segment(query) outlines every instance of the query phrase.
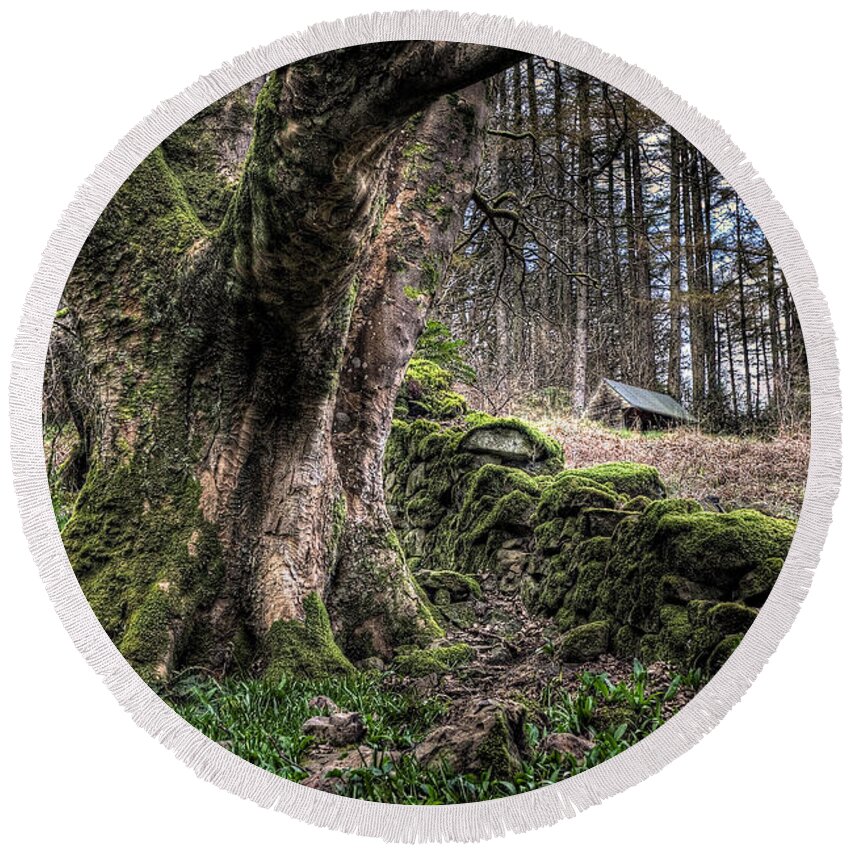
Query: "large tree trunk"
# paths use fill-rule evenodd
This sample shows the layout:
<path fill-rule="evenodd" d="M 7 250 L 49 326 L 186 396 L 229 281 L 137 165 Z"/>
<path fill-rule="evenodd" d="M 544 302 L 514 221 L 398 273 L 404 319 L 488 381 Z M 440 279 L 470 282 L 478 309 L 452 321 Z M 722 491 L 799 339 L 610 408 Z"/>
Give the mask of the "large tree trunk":
<path fill-rule="evenodd" d="M 427 642 L 438 630 L 419 599 L 384 509 L 381 467 L 395 396 L 432 297 L 443 275 L 478 168 L 485 111 L 482 80 L 521 58 L 511 51 L 455 43 L 397 42 L 323 54 L 272 73 L 256 100 L 253 140 L 242 177 L 222 224 L 213 231 L 200 219 L 161 149 L 154 152 L 121 189 L 89 239 L 66 289 L 89 384 L 98 394 L 89 414 L 96 436 L 90 472 L 65 535 L 69 556 L 96 611 L 118 646 L 145 673 L 161 677 L 184 659 L 201 654 L 206 663 L 221 666 L 242 646 L 256 645 L 276 622 L 303 619 L 308 596 L 327 601 L 337 639 L 351 656 L 389 655 L 399 643 Z"/>

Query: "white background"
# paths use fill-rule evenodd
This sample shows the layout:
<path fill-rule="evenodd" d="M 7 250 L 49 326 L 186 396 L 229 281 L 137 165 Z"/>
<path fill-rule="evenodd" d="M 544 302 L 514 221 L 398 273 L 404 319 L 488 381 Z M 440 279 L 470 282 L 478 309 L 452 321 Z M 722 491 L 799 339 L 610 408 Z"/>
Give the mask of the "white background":
<path fill-rule="evenodd" d="M 76 652 L 50 606 L 20 532 L 5 447 L 0 458 L 2 544 L 0 744 L 2 751 L 0 835 L 9 847 L 85 846 L 93 848 L 273 846 L 378 847 L 378 840 L 336 835 L 259 808 L 208 785 L 134 724 Z M 2 157 L 0 328 L 4 389 L 8 384 L 8 362 L 22 301 L 50 232 L 75 190 L 117 140 L 158 103 L 224 61 L 250 48 L 320 21 L 355 13 L 408 7 L 410 2 L 216 2 L 121 2 L 22 3 L 6 10 L 2 39 Z M 690 4 L 681 0 L 529 3 L 440 1 L 415 5 L 521 16 L 578 36 L 643 67 L 722 125 L 759 168 L 802 234 L 829 300 L 846 366 L 850 317 L 846 262 L 848 238 L 847 27 L 840 19 L 840 4 L 818 0 L 795 4 L 719 0 Z M 495 840 L 492 847 L 645 846 L 800 848 L 846 846 L 848 742 L 847 629 L 850 595 L 848 498 L 845 492 L 809 597 L 790 633 L 746 697 L 703 742 L 655 777 L 574 819 L 539 832 Z M 3 389 L 2 444 L 8 446 L 7 398 Z"/>

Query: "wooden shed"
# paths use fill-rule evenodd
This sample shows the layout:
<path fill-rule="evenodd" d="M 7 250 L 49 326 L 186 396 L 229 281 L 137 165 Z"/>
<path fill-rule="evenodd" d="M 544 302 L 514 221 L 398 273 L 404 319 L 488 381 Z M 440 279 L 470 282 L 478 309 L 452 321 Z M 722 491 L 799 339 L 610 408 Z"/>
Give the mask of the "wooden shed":
<path fill-rule="evenodd" d="M 586 409 L 585 417 L 615 428 L 630 428 L 636 430 L 665 429 L 696 420 L 671 396 L 626 384 L 604 377 L 591 398 Z"/>

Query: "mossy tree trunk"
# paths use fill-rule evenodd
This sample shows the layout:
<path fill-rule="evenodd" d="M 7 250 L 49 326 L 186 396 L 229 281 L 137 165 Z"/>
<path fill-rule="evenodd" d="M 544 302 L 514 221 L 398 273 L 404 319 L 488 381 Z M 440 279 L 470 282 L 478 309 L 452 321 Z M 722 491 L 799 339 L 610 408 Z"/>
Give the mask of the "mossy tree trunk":
<path fill-rule="evenodd" d="M 338 642 L 350 656 L 389 655 L 398 644 L 427 641 L 437 632 L 401 556 L 384 505 L 381 466 L 396 394 L 435 289 L 443 276 L 478 169 L 485 112 L 483 79 L 521 58 L 510 51 L 454 43 L 400 42 L 348 49 L 314 57 L 272 73 L 257 97 L 251 146 L 238 184 L 214 187 L 212 211 L 197 209 L 205 181 L 185 179 L 174 159 L 180 145 L 159 147 L 142 163 L 109 205 L 80 255 L 66 289 L 62 334 L 71 335 L 84 367 L 76 383 L 87 392 L 86 425 L 92 435 L 88 475 L 64 535 L 69 555 L 96 612 L 119 647 L 147 675 L 164 677 L 174 665 L 197 659 L 222 668 L 238 649 L 253 646 L 277 621 L 302 620 L 306 598 L 325 600 Z M 233 196 L 219 224 L 214 214 L 227 190 Z"/>

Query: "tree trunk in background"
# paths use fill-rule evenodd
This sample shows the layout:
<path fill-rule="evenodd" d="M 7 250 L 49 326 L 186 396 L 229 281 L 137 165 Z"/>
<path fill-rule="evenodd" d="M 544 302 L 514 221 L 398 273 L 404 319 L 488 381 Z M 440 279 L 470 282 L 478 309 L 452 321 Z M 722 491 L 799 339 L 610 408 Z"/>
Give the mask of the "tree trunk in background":
<path fill-rule="evenodd" d="M 559 267 L 553 277 L 556 289 L 552 297 L 554 309 L 553 314 L 558 320 L 560 332 L 560 351 L 554 353 L 559 363 L 566 364 L 560 371 L 565 387 L 569 386 L 571 379 L 566 363 L 568 354 L 572 348 L 572 304 L 570 279 Z M 560 65 L 555 67 L 554 110 L 556 152 L 554 162 L 556 170 L 555 181 L 558 199 L 566 199 L 568 195 L 567 182 L 567 166 L 564 150 L 566 142 L 565 132 L 563 96 L 563 77 Z M 570 247 L 570 206 L 562 200 L 555 212 L 557 219 L 557 252 L 561 259 L 569 255 Z"/>
<path fill-rule="evenodd" d="M 743 243 L 741 228 L 741 216 L 740 203 L 736 197 L 735 208 L 735 221 L 736 239 L 739 250 L 737 261 L 739 320 L 740 334 L 743 358 L 746 410 L 746 417 L 751 420 L 753 415 L 752 381 L 750 367 L 750 342 L 748 329 L 746 297 L 745 292 L 745 267 L 741 251 Z"/>
<path fill-rule="evenodd" d="M 681 217 L 680 184 L 680 154 L 681 140 L 679 134 L 670 127 L 670 271 L 669 276 L 670 296 L 669 300 L 670 318 L 670 333 L 667 376 L 667 388 L 671 396 L 677 400 L 681 398 L 681 245 L 680 237 Z"/>
<path fill-rule="evenodd" d="M 702 191 L 704 206 L 704 226 L 703 239 L 705 255 L 705 271 L 704 280 L 705 306 L 704 310 L 706 345 L 706 363 L 708 406 L 708 412 L 715 423 L 719 423 L 723 416 L 723 400 L 720 386 L 719 365 L 721 357 L 717 331 L 718 315 L 714 302 L 714 248 L 712 240 L 713 229 L 712 224 L 713 205 L 712 200 L 712 179 L 713 167 L 702 154 L 698 152 L 697 161 L 701 167 Z"/>
<path fill-rule="evenodd" d="M 699 415 L 705 413 L 706 393 L 706 379 L 705 290 L 703 284 L 705 259 L 704 252 L 701 248 L 703 238 L 697 182 L 694 178 L 696 168 L 694 160 L 695 152 L 691 151 L 686 153 L 683 159 L 683 176 L 686 246 L 688 253 L 688 306 L 692 379 L 692 398 L 694 411 Z"/>
<path fill-rule="evenodd" d="M 577 243 L 576 308 L 573 356 L 573 382 L 572 403 L 575 414 L 583 413 L 586 405 L 588 345 L 588 294 L 590 267 L 588 259 L 590 235 L 590 203 L 593 145 L 590 122 L 589 105 L 589 90 L 590 80 L 587 74 L 578 72 L 577 102 L 579 129 L 578 152 L 578 185 L 577 200 L 578 214 Z"/>
<path fill-rule="evenodd" d="M 766 280 L 767 284 L 769 332 L 771 359 L 771 370 L 773 382 L 773 406 L 777 417 L 781 419 L 784 414 L 783 382 L 781 377 L 784 370 L 782 356 L 779 326 L 778 294 L 775 275 L 774 256 L 771 247 L 766 244 Z"/>
<path fill-rule="evenodd" d="M 638 385 L 653 389 L 656 383 L 651 276 L 651 265 L 649 249 L 649 242 L 644 205 L 640 142 L 637 125 L 633 122 L 631 126 L 631 135 L 627 149 L 631 156 L 631 171 L 632 181 L 635 276 L 635 300 L 633 305 L 636 315 L 637 326 L 635 375 Z"/>
<path fill-rule="evenodd" d="M 92 468 L 65 534 L 66 547 L 97 614 L 126 656 L 151 676 L 166 676 L 190 644 L 206 644 L 205 662 L 221 667 L 239 641 L 257 642 L 279 620 L 301 619 L 311 593 L 328 602 L 337 639 L 352 656 L 387 655 L 400 643 L 428 641 L 436 628 L 419 599 L 390 528 L 383 500 L 381 462 L 395 395 L 433 293 L 442 278 L 479 165 L 484 113 L 483 80 L 522 58 L 512 51 L 456 43 L 392 42 L 321 54 L 273 73 L 257 98 L 252 149 L 221 228 L 208 230 L 159 148 L 138 168 L 106 210 L 81 254 L 66 290 L 66 303 L 77 319 L 87 372 L 98 394 Z"/>

